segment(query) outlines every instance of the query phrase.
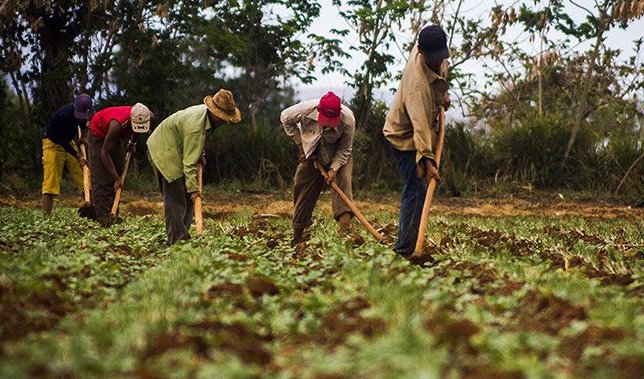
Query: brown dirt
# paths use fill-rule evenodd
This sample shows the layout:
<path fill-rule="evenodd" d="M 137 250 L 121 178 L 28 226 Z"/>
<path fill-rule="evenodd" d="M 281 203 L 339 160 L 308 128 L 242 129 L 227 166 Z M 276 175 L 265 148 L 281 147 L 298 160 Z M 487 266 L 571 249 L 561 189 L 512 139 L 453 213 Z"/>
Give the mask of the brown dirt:
<path fill-rule="evenodd" d="M 348 338 L 350 334 L 360 334 L 367 338 L 371 338 L 380 334 L 384 331 L 385 327 L 384 321 L 378 318 L 372 318 L 364 317 L 361 312 L 370 307 L 368 300 L 361 297 L 360 297 L 338 304 L 334 310 L 322 316 L 322 325 L 317 333 L 313 338 L 318 341 L 333 346 L 341 344 Z"/>
<path fill-rule="evenodd" d="M 213 339 L 216 343 L 211 346 L 229 351 L 237 355 L 242 362 L 249 364 L 254 364 L 264 366 L 268 365 L 272 360 L 272 354 L 266 349 L 265 344 L 275 339 L 270 332 L 266 334 L 260 334 L 251 330 L 243 324 L 237 322 L 230 324 L 224 324 L 218 321 L 203 320 L 187 325 L 201 335 L 205 333 L 212 335 Z"/>
<path fill-rule="evenodd" d="M 526 377 L 522 372 L 518 370 L 510 371 L 505 371 L 497 367 L 486 365 L 467 365 L 463 370 L 462 374 L 461 379 L 521 379 Z"/>
<path fill-rule="evenodd" d="M 547 333 L 553 335 L 557 335 L 559 331 L 565 328 L 574 320 L 583 320 L 587 319 L 587 315 L 586 311 L 583 307 L 572 304 L 566 300 L 550 294 L 545 294 L 531 289 L 523 298 L 515 310 L 514 320 L 517 328 L 526 331 Z"/>
<path fill-rule="evenodd" d="M 509 196 L 500 196 L 493 198 L 484 198 L 440 197 L 436 198 L 432 207 L 432 213 L 472 216 L 501 216 L 534 215 L 546 217 L 579 216 L 591 218 L 619 218 L 628 217 L 640 219 L 644 217 L 644 209 L 598 201 L 596 202 L 567 200 L 539 197 L 520 198 Z M 292 215 L 292 202 L 288 195 L 244 193 L 213 191 L 207 191 L 204 200 L 204 212 L 216 218 L 243 211 L 249 211 L 260 214 L 269 214 Z M 135 214 L 162 214 L 162 203 L 160 195 L 156 193 L 134 193 L 125 191 L 122 201 L 123 211 Z M 356 204 L 363 213 L 380 212 L 397 213 L 399 205 L 399 193 L 392 192 L 387 194 L 361 196 L 356 193 Z M 36 208 L 40 207 L 40 198 L 35 196 L 29 199 L 19 199 L 3 196 L 0 200 L 0 206 L 27 207 Z M 63 195 L 56 199 L 56 206 L 63 206 L 77 208 L 83 205 L 82 199 L 68 195 Z M 318 208 L 327 213 L 331 212 L 329 192 L 325 192 L 320 197 Z"/>
<path fill-rule="evenodd" d="M 627 333 L 623 330 L 614 328 L 600 327 L 591 324 L 586 330 L 577 336 L 564 338 L 561 343 L 561 349 L 564 355 L 574 361 L 578 361 L 581 357 L 583 352 L 586 347 L 599 345 L 603 343 L 612 342 L 621 340 L 627 336 Z"/>
<path fill-rule="evenodd" d="M 143 362 L 149 358 L 163 354 L 169 350 L 189 348 L 203 358 L 208 358 L 208 351 L 212 348 L 222 349 L 233 353 L 244 363 L 264 366 L 270 363 L 273 355 L 263 346 L 274 338 L 271 334 L 262 335 L 250 330 L 244 325 L 240 323 L 224 324 L 218 321 L 208 320 L 202 320 L 185 325 L 181 325 L 174 329 L 158 335 L 149 341 L 141 357 Z"/>

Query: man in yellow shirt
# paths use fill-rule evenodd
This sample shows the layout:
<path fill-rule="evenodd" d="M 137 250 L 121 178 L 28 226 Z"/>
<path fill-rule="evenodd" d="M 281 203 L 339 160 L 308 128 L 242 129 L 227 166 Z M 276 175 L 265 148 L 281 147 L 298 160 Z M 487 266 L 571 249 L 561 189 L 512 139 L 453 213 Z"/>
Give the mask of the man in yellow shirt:
<path fill-rule="evenodd" d="M 55 196 L 60 195 L 60 186 L 64 167 L 66 166 L 78 188 L 82 191 L 83 185 L 82 166 L 87 164 L 87 160 L 81 156 L 78 149 L 81 142 L 78 133 L 80 127 L 83 134 L 81 143 L 87 143 L 85 135 L 87 130 L 86 126 L 87 120 L 91 117 L 93 110 L 92 98 L 86 94 L 81 94 L 71 103 L 59 109 L 50 121 L 42 139 L 43 164 L 42 209 L 45 214 L 50 214 L 52 210 Z"/>

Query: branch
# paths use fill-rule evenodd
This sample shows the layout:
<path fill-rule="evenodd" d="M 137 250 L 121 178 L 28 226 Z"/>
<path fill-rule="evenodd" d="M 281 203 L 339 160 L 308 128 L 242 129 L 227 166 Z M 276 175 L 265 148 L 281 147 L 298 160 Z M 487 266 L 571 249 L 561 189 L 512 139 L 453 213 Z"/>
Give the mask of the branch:
<path fill-rule="evenodd" d="M 591 15 L 591 16 L 595 16 L 594 15 L 590 10 L 585 7 L 578 4 L 574 1 L 573 0 L 569 0 L 572 4 L 585 11 Z"/>
<path fill-rule="evenodd" d="M 614 192 L 614 195 L 617 195 L 621 188 L 625 182 L 626 178 L 630 175 L 631 172 L 638 162 L 644 158 L 644 151 L 629 167 L 618 185 Z"/>

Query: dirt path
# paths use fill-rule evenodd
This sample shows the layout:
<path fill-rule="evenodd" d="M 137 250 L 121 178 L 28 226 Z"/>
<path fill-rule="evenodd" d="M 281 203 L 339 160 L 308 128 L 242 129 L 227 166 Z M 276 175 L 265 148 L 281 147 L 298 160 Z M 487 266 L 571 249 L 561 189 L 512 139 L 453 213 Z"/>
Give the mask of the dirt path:
<path fill-rule="evenodd" d="M 519 198 L 505 196 L 501 197 L 467 198 L 437 198 L 431 211 L 440 214 L 483 216 L 526 216 L 530 215 L 548 217 L 573 216 L 609 218 L 630 217 L 644 219 L 644 209 L 598 201 L 581 201 L 547 198 Z M 292 202 L 290 193 L 282 195 L 274 193 L 263 194 L 238 192 L 207 191 L 204 201 L 204 213 L 206 217 L 220 219 L 242 211 L 275 214 L 286 216 L 292 214 Z M 123 214 L 150 215 L 162 213 L 162 199 L 158 193 L 126 193 L 123 198 L 122 207 Z M 377 212 L 390 213 L 398 213 L 399 199 L 397 193 L 372 195 L 357 195 L 357 206 L 366 214 Z M 0 206 L 27 207 L 40 207 L 40 198 L 18 199 L 0 196 Z M 69 196 L 61 196 L 54 205 L 75 208 L 82 205 L 82 200 Z M 321 194 L 319 205 L 324 212 L 330 212 L 329 192 Z"/>

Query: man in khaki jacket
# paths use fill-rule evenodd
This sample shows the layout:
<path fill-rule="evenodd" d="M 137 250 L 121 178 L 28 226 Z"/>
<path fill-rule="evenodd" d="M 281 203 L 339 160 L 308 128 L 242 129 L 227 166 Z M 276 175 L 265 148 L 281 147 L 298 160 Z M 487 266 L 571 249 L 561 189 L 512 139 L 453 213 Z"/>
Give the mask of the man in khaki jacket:
<path fill-rule="evenodd" d="M 437 118 L 440 106 L 449 106 L 449 99 L 446 94 L 447 86 L 445 79 L 439 75 L 441 64 L 449 57 L 446 32 L 440 27 L 433 24 L 422 29 L 405 67 L 400 83 L 386 118 L 383 132 L 386 139 L 391 143 L 395 159 L 404 184 L 401 200 L 398 240 L 394 250 L 398 254 L 408 258 L 414 251 L 427 185 L 427 177 L 433 177 L 440 181 L 433 152 L 437 137 Z"/>
<path fill-rule="evenodd" d="M 318 161 L 327 173 L 327 182 L 335 182 L 348 198 L 352 200 L 352 149 L 355 127 L 355 119 L 352 111 L 342 104 L 339 97 L 330 91 L 319 99 L 304 101 L 285 109 L 281 115 L 281 121 L 288 136 L 294 139 L 299 151 L 299 160 L 294 179 L 294 214 L 292 222 L 294 234 L 291 246 L 297 245 L 302 239 L 304 229 L 311 225 L 312 213 L 325 180 L 315 165 Z M 353 215 L 349 208 L 336 193 L 332 192 L 331 197 L 334 216 L 340 225 L 340 232 L 347 232 Z"/>

